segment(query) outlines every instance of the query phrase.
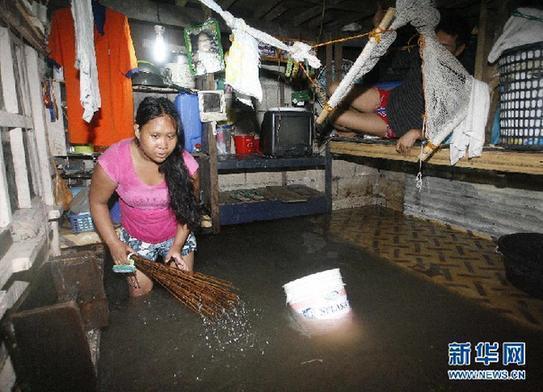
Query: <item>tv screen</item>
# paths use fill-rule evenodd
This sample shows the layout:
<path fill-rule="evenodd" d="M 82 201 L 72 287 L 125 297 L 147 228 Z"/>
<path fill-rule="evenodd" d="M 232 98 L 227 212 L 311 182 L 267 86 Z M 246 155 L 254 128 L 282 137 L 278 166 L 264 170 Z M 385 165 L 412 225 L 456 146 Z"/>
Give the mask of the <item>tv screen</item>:
<path fill-rule="evenodd" d="M 310 155 L 312 151 L 313 114 L 305 109 L 295 108 L 275 108 L 266 112 L 263 119 L 260 142 L 262 152 L 267 155 L 280 157 L 281 156 L 299 156 Z"/>

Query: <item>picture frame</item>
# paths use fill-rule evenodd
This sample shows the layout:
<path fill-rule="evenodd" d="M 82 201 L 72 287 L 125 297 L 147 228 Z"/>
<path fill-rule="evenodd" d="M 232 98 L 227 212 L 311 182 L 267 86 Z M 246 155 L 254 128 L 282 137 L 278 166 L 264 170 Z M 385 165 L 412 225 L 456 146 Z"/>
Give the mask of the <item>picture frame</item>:
<path fill-rule="evenodd" d="M 215 19 L 208 19 L 203 24 L 187 26 L 184 30 L 184 39 L 189 61 L 190 71 L 195 76 L 200 76 L 211 73 L 220 72 L 225 69 L 224 60 L 224 56 L 219 25 Z"/>

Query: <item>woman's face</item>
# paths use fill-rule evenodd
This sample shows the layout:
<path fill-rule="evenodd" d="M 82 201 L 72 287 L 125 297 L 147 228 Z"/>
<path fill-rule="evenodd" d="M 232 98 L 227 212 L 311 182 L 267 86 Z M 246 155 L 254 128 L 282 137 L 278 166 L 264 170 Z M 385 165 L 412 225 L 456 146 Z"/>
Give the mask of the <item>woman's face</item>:
<path fill-rule="evenodd" d="M 211 41 L 209 37 L 205 34 L 200 34 L 198 37 L 198 51 L 200 51 L 209 52 L 211 49 Z"/>
<path fill-rule="evenodd" d="M 162 115 L 151 120 L 144 124 L 139 130 L 139 146 L 147 157 L 156 163 L 159 164 L 165 161 L 168 156 L 173 152 L 177 142 L 177 131 L 175 125 L 175 123 L 169 115 Z"/>

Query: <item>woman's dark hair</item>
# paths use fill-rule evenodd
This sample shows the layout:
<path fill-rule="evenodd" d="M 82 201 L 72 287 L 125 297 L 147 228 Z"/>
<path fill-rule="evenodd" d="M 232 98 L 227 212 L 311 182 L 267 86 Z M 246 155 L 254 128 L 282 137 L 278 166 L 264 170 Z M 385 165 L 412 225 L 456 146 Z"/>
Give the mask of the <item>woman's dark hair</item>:
<path fill-rule="evenodd" d="M 177 140 L 176 145 L 173 151 L 168 157 L 159 167 L 159 171 L 164 174 L 169 193 L 170 207 L 173 211 L 176 217 L 177 222 L 181 224 L 187 224 L 190 230 L 194 231 L 199 227 L 200 221 L 199 209 L 194 194 L 193 186 L 187 169 L 185 165 L 183 156 L 184 144 L 184 131 L 182 125 L 179 120 L 179 115 L 174 105 L 169 99 L 162 97 L 146 97 L 138 106 L 136 117 L 136 122 L 141 129 L 146 123 L 155 118 L 160 117 L 165 115 L 170 117 L 174 123 L 177 130 Z"/>

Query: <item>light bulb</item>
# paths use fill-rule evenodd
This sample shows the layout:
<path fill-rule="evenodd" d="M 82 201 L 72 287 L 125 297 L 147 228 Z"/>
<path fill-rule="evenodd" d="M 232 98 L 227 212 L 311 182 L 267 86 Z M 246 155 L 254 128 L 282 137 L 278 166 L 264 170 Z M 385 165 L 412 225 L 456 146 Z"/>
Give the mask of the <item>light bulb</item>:
<path fill-rule="evenodd" d="M 154 26 L 156 37 L 155 42 L 153 50 L 153 56 L 156 63 L 162 63 L 166 60 L 167 56 L 167 45 L 164 38 L 163 34 L 165 29 L 164 27 L 159 25 Z"/>

